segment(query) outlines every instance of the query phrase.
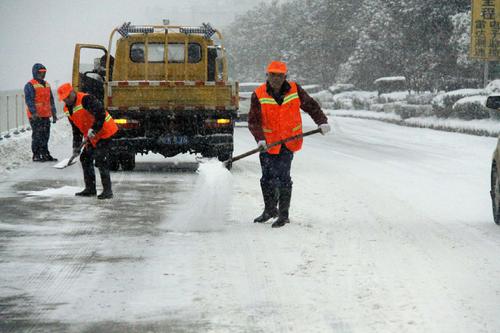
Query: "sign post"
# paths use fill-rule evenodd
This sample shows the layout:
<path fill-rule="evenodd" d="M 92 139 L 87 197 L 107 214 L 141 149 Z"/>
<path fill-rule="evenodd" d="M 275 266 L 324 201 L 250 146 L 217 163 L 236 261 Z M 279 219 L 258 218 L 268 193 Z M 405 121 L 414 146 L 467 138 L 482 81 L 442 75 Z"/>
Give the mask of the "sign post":
<path fill-rule="evenodd" d="M 489 61 L 496 61 L 500 60 L 500 0 L 472 0 L 471 38 L 470 49 L 470 58 L 483 60 L 485 62 L 484 71 L 484 85 L 486 86 L 488 82 L 488 76 Z"/>

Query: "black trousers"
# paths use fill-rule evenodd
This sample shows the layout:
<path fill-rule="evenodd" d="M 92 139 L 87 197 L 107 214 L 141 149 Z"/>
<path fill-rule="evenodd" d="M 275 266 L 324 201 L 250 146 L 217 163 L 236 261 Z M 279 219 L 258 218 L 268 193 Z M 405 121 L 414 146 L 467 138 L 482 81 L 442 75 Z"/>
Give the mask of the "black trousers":
<path fill-rule="evenodd" d="M 285 145 L 281 145 L 280 153 L 275 155 L 264 152 L 259 155 L 262 172 L 261 183 L 262 186 L 270 188 L 291 188 L 292 184 L 290 173 L 292 160 L 293 160 L 293 154 Z"/>
<path fill-rule="evenodd" d="M 50 118 L 44 117 L 36 120 L 30 119 L 30 123 L 32 130 L 32 143 L 31 147 L 32 149 L 33 155 L 38 156 L 44 156 L 49 155 L 48 143 L 50 136 Z"/>
<path fill-rule="evenodd" d="M 96 147 L 93 147 L 90 143 L 86 145 L 81 154 L 80 159 L 82 166 L 86 188 L 95 189 L 95 175 L 94 162 L 95 160 L 95 165 L 99 170 L 103 187 L 111 186 L 109 167 L 109 158 L 111 139 L 102 139 L 97 142 Z"/>

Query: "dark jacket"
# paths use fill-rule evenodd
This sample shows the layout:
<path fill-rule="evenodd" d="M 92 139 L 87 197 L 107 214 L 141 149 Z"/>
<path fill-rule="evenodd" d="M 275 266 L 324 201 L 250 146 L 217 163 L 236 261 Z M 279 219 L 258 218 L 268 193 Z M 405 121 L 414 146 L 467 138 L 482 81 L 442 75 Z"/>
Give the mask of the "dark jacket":
<path fill-rule="evenodd" d="M 308 94 L 301 86 L 297 84 L 298 94 L 301 103 L 300 108 L 311 116 L 314 122 L 318 125 L 324 124 L 328 122 L 327 117 L 321 109 L 320 105 L 311 97 Z M 251 97 L 251 104 L 248 119 L 248 127 L 256 141 L 266 140 L 262 129 L 261 108 L 259 101 L 254 91 Z M 267 81 L 266 84 L 266 90 L 269 95 L 273 97 L 278 104 L 281 105 L 286 94 L 290 91 L 291 87 L 289 83 L 286 80 L 283 84 L 279 93 L 275 94 Z"/>
<path fill-rule="evenodd" d="M 32 115 L 36 114 L 35 97 L 35 89 L 32 84 L 28 82 L 25 86 L 24 89 L 25 98 L 26 104 L 29 110 Z M 46 68 L 41 64 L 37 63 L 32 66 L 32 72 L 33 78 L 37 80 L 42 85 L 46 86 L 46 81 L 42 80 L 36 79 L 36 75 L 39 70 Z M 52 92 L 52 90 L 50 94 L 50 100 L 52 113 L 53 117 L 57 113 Z"/>
<path fill-rule="evenodd" d="M 102 104 L 99 99 L 92 95 L 85 95 L 82 100 L 82 104 L 83 108 L 90 112 L 94 117 L 95 121 L 92 127 L 95 133 L 99 132 L 102 128 L 104 124 L 106 113 Z M 88 133 L 81 133 L 78 127 L 68 118 L 72 127 L 73 137 L 73 148 L 78 148 L 83 140 L 83 135 Z M 67 106 L 68 110 L 71 116 L 73 113 L 73 106 Z"/>

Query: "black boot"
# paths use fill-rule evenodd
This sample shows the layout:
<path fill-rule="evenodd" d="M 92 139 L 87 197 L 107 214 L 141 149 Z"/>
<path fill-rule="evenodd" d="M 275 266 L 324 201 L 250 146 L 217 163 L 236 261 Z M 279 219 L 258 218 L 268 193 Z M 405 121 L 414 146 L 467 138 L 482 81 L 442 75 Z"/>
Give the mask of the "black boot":
<path fill-rule="evenodd" d="M 42 158 L 43 157 L 37 154 L 33 154 L 32 161 L 35 162 L 44 162 L 44 159 Z"/>
<path fill-rule="evenodd" d="M 278 228 L 283 226 L 287 223 L 290 223 L 289 216 L 289 211 L 292 189 L 292 185 L 280 188 L 279 191 L 279 216 L 277 220 L 272 224 L 272 228 Z"/>
<path fill-rule="evenodd" d="M 83 196 L 85 197 L 96 196 L 97 193 L 96 188 L 95 177 L 95 173 L 93 172 L 93 167 L 92 165 L 92 171 L 87 171 L 86 171 L 84 167 L 84 176 L 85 188 L 83 191 L 75 193 L 75 196 Z"/>
<path fill-rule="evenodd" d="M 109 170 L 100 168 L 99 170 L 100 170 L 101 179 L 103 187 L 103 192 L 96 197 L 99 199 L 109 199 L 113 198 L 112 186 L 111 181 Z"/>
<path fill-rule="evenodd" d="M 261 188 L 263 196 L 265 207 L 263 212 L 261 215 L 254 219 L 254 223 L 263 223 L 267 221 L 272 218 L 278 217 L 278 211 L 276 207 L 277 205 L 277 196 L 276 189 L 268 184 L 261 184 Z"/>
<path fill-rule="evenodd" d="M 47 161 L 58 161 L 58 159 L 53 157 L 52 157 L 50 153 L 47 153 L 43 158 Z"/>
<path fill-rule="evenodd" d="M 86 187 L 84 190 L 79 192 L 75 193 L 75 196 L 81 196 L 85 197 L 96 196 L 96 194 L 97 194 L 95 189 L 93 190 Z"/>

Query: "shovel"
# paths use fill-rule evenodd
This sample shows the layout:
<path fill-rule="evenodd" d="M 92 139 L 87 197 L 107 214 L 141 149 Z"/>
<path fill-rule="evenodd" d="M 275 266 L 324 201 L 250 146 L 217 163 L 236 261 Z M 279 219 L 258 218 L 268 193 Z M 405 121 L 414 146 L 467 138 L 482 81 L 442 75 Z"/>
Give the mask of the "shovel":
<path fill-rule="evenodd" d="M 267 149 L 271 148 L 275 146 L 283 144 L 287 142 L 299 139 L 313 134 L 320 133 L 321 133 L 321 129 L 317 127 L 317 129 L 306 132 L 305 132 L 301 134 L 286 138 L 282 140 L 275 142 L 271 143 L 267 145 Z M 236 161 L 246 157 L 262 151 L 262 149 L 260 148 L 256 148 L 247 152 L 233 157 L 223 162 L 222 163 L 226 166 Z"/>
<path fill-rule="evenodd" d="M 72 165 L 76 163 L 77 162 L 76 158 L 80 155 L 83 149 L 87 143 L 87 141 L 85 138 L 79 147 L 78 151 L 79 152 L 75 154 L 75 153 L 69 158 L 67 158 L 56 164 L 52 167 L 59 169 L 63 169 Z"/>

